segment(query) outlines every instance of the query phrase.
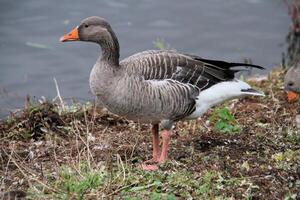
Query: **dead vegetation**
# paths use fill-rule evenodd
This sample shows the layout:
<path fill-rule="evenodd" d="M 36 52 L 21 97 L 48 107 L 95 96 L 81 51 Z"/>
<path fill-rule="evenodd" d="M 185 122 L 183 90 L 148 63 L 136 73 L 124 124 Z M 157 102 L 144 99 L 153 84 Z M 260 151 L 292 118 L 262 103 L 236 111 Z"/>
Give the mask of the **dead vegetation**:
<path fill-rule="evenodd" d="M 156 172 L 145 172 L 141 170 L 139 164 L 151 156 L 151 137 L 149 125 L 142 125 L 131 122 L 102 110 L 98 110 L 91 104 L 77 106 L 72 112 L 61 111 L 59 105 L 45 102 L 38 105 L 32 104 L 17 116 L 13 116 L 0 122 L 0 141 L 1 149 L 0 156 L 1 196 L 8 195 L 7 191 L 26 192 L 29 199 L 170 199 L 300 199 L 300 131 L 296 128 L 295 117 L 300 111 L 300 102 L 287 103 L 285 93 L 282 89 L 283 71 L 275 70 L 267 79 L 250 81 L 254 85 L 265 92 L 266 98 L 248 98 L 232 101 L 226 104 L 242 130 L 235 133 L 222 133 L 214 128 L 209 121 L 210 112 L 198 121 L 180 122 L 176 125 L 170 148 L 170 159 Z"/>

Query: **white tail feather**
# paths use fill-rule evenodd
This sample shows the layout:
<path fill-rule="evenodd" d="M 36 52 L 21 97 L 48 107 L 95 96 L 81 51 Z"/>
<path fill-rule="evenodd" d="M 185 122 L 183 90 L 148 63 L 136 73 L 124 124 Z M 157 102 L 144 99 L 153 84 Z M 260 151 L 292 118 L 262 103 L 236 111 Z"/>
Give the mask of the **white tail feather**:
<path fill-rule="evenodd" d="M 196 109 L 191 115 L 187 117 L 187 119 L 191 119 L 200 117 L 203 114 L 210 108 L 216 105 L 225 101 L 249 95 L 260 96 L 264 96 L 264 94 L 254 89 L 248 84 L 242 81 L 238 80 L 234 80 L 232 81 L 228 81 L 219 83 L 205 90 L 201 91 L 196 101 Z"/>

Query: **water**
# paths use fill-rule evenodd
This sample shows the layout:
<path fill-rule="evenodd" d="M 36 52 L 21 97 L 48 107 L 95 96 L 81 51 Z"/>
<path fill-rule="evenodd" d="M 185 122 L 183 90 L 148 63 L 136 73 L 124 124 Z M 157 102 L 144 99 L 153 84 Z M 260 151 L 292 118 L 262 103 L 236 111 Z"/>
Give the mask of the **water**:
<path fill-rule="evenodd" d="M 125 0 L 121 1 L 111 0 L 94 0 L 77 2 L 69 0 L 62 1 L 28 0 L 24 1 L 10 0 L 1 0 L 0 7 L 0 116 L 5 116 L 9 110 L 22 107 L 24 103 L 24 97 L 28 94 L 37 98 L 45 96 L 51 99 L 56 96 L 53 78 L 57 79 L 60 89 L 61 95 L 68 98 L 75 97 L 82 100 L 88 100 L 93 98 L 89 91 L 88 80 L 90 70 L 100 53 L 99 47 L 93 44 L 80 42 L 66 43 L 59 43 L 59 37 L 68 32 L 84 18 L 89 16 L 96 15 L 104 17 L 108 19 L 117 35 L 121 46 L 121 58 L 126 57 L 136 52 L 154 48 L 153 42 L 158 38 L 163 39 L 178 51 L 199 55 L 206 58 L 223 59 L 230 61 L 241 61 L 245 58 L 250 58 L 256 64 L 264 66 L 269 70 L 281 61 L 281 55 L 285 50 L 285 37 L 288 32 L 289 20 L 287 9 L 282 0 L 212 0 L 208 1 L 202 0 L 191 0 L 187 1 L 177 0 Z"/>

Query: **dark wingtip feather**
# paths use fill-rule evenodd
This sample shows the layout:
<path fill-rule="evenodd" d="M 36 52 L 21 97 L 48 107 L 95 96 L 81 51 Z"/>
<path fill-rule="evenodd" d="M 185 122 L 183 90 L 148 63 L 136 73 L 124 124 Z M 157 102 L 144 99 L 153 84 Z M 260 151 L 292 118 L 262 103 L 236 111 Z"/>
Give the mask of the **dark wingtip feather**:
<path fill-rule="evenodd" d="M 247 66 L 259 69 L 264 70 L 265 68 L 261 66 L 252 64 L 242 63 L 228 63 L 230 66 L 231 67 L 243 66 Z"/>
<path fill-rule="evenodd" d="M 213 65 L 215 65 L 215 66 L 227 69 L 230 69 L 232 67 L 244 66 L 260 69 L 262 70 L 266 68 L 263 67 L 258 65 L 243 63 L 232 63 L 218 60 L 214 60 L 206 59 L 196 56 L 191 55 L 187 55 L 189 56 L 196 60 Z"/>

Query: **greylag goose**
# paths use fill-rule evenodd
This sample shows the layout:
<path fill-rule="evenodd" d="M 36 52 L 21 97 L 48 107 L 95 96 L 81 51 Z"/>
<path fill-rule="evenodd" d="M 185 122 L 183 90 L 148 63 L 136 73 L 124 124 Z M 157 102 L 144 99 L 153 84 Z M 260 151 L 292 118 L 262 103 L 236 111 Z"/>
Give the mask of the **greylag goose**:
<path fill-rule="evenodd" d="M 234 74 L 242 69 L 235 68 L 241 66 L 245 66 L 262 69 L 262 67 L 256 65 L 239 63 L 230 63 L 222 61 L 204 59 L 197 56 L 179 53 L 175 51 L 165 50 L 150 50 L 141 52 L 133 55 L 119 62 L 119 45 L 118 40 L 110 25 L 105 19 L 93 16 L 83 20 L 81 24 L 65 35 L 60 38 L 60 42 L 75 41 L 84 41 L 98 43 L 102 49 L 102 53 L 93 67 L 90 76 L 89 83 L 91 91 L 106 108 L 113 113 L 141 123 L 152 123 L 153 147 L 152 159 L 143 163 L 143 169 L 148 170 L 154 170 L 158 169 L 158 164 L 166 161 L 171 132 L 172 125 L 179 120 L 194 119 L 198 118 L 210 108 L 227 100 L 248 95 L 263 96 L 263 94 L 252 88 L 247 83 L 234 79 Z M 161 126 L 162 147 L 160 150 L 159 141 L 159 123 Z"/>
<path fill-rule="evenodd" d="M 294 101 L 299 98 L 300 90 L 300 63 L 297 63 L 297 64 L 291 67 L 287 72 L 285 76 L 284 83 L 285 90 L 288 92 L 288 100 L 291 101 L 289 102 Z"/>

